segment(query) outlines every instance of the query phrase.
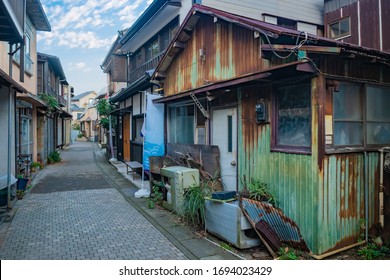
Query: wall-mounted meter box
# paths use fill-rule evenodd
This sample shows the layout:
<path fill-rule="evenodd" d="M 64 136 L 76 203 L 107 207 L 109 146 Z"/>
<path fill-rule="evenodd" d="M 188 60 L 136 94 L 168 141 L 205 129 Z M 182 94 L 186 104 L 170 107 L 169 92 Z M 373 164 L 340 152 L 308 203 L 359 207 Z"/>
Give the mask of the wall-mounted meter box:
<path fill-rule="evenodd" d="M 266 113 L 267 115 L 266 108 L 266 103 L 264 101 L 260 101 L 256 104 L 255 108 L 256 122 L 259 123 L 266 122 Z"/>

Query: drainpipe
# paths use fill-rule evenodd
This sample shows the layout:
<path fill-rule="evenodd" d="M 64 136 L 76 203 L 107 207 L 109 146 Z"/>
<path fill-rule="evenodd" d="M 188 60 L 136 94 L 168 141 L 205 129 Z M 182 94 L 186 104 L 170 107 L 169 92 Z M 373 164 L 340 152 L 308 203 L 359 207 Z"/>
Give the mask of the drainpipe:
<path fill-rule="evenodd" d="M 364 151 L 364 178 L 365 200 L 365 242 L 368 242 L 368 204 L 369 200 L 368 199 L 369 194 L 368 181 L 369 183 L 368 176 L 369 171 L 368 166 L 368 155 L 366 151 Z"/>
<path fill-rule="evenodd" d="M 8 150 L 7 157 L 8 155 L 7 162 L 7 206 L 8 208 L 12 208 L 11 203 L 11 176 L 11 151 L 12 153 L 11 144 L 11 140 L 12 140 L 10 136 L 14 134 L 11 133 L 11 109 L 12 87 L 11 85 L 9 89 L 8 116 Z"/>
<path fill-rule="evenodd" d="M 379 221 L 382 227 L 384 228 L 384 188 L 383 179 L 384 175 L 383 171 L 384 167 L 384 152 L 387 151 L 385 150 L 390 151 L 390 147 L 383 147 L 383 148 L 379 150 L 380 154 L 380 173 L 379 192 Z"/>

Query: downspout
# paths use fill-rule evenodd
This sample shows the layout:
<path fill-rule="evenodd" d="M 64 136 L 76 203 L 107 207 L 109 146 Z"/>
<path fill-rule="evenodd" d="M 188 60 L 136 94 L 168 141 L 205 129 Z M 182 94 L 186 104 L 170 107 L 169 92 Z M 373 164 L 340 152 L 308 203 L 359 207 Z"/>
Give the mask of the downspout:
<path fill-rule="evenodd" d="M 384 182 L 383 184 L 384 176 L 384 171 L 383 173 L 384 165 L 384 154 L 385 150 L 390 151 L 390 147 L 383 147 L 383 148 L 379 150 L 380 154 L 380 173 L 379 192 L 379 221 L 382 227 L 384 228 Z"/>
<path fill-rule="evenodd" d="M 11 145 L 11 139 L 10 135 L 14 135 L 11 132 L 11 105 L 12 99 L 11 101 L 12 95 L 12 87 L 11 85 L 9 89 L 8 116 L 8 141 L 7 146 L 8 144 L 7 163 L 8 161 L 7 168 L 7 208 L 12 208 L 11 203 L 11 150 L 12 152 Z"/>
<path fill-rule="evenodd" d="M 368 200 L 369 192 L 369 186 L 368 188 L 369 183 L 368 176 L 369 176 L 368 161 L 368 156 L 367 151 L 364 151 L 364 179 L 365 201 L 365 242 L 368 242 L 368 221 L 369 215 L 368 211 L 368 206 L 369 198 Z"/>

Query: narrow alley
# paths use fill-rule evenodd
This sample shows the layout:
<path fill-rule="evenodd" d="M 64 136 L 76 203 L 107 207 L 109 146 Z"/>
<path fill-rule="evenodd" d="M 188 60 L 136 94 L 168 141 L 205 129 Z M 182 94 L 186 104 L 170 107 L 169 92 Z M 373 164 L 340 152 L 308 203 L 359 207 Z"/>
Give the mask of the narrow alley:
<path fill-rule="evenodd" d="M 101 171 L 103 164 L 109 165 L 104 159 L 101 151 L 96 144 L 88 142 L 77 142 L 61 153 L 62 162 L 46 166 L 35 178 L 35 187 L 21 200 L 17 201 L 16 212 L 0 251 L 0 259 L 70 259 L 74 260 L 81 259 L 150 259 L 188 259 L 185 255 L 128 202 L 114 186 L 114 182 L 108 178 L 106 174 Z"/>

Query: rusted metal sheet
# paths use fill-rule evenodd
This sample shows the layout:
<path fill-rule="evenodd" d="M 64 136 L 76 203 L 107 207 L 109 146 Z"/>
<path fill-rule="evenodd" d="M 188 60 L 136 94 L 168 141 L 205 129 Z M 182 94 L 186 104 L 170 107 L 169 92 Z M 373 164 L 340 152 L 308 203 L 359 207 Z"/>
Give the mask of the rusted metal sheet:
<path fill-rule="evenodd" d="M 318 207 L 318 222 L 319 232 L 327 232 L 322 237 L 318 245 L 319 252 L 327 252 L 347 246 L 357 242 L 360 237 L 361 230 L 360 225 L 361 221 L 367 218 L 370 225 L 376 222 L 378 213 L 375 204 L 378 191 L 378 166 L 379 162 L 378 153 L 368 153 L 368 162 L 364 163 L 364 155 L 361 153 L 337 154 L 325 156 L 324 163 L 323 181 L 321 190 L 319 194 Z M 368 165 L 369 174 L 367 174 L 368 178 L 368 196 L 365 200 L 364 164 Z M 369 212 L 366 216 L 365 209 L 365 205 L 366 201 L 368 205 Z"/>
<path fill-rule="evenodd" d="M 261 233 L 267 235 L 267 240 L 274 240 L 275 238 L 274 234 L 276 234 L 278 238 L 282 243 L 287 244 L 295 248 L 306 252 L 310 251 L 308 247 L 302 237 L 299 229 L 296 223 L 291 219 L 285 215 L 278 209 L 269 204 L 244 198 L 242 200 L 242 207 L 243 211 L 247 214 L 247 216 L 255 225 L 258 224 L 261 229 L 261 223 L 257 224 L 261 221 L 265 221 L 269 225 L 272 230 L 265 230 Z"/>
<path fill-rule="evenodd" d="M 260 40 L 253 38 L 253 31 L 236 26 L 231 23 L 220 21 L 214 23 L 213 18 L 202 14 L 196 27 L 192 32 L 191 36 L 186 43 L 186 47 L 181 51 L 171 63 L 167 71 L 164 87 L 164 92 L 166 96 L 191 89 L 200 88 L 212 83 L 227 80 L 250 73 L 257 72 L 262 69 L 262 62 L 260 50 Z M 203 55 L 199 54 L 203 51 Z"/>

